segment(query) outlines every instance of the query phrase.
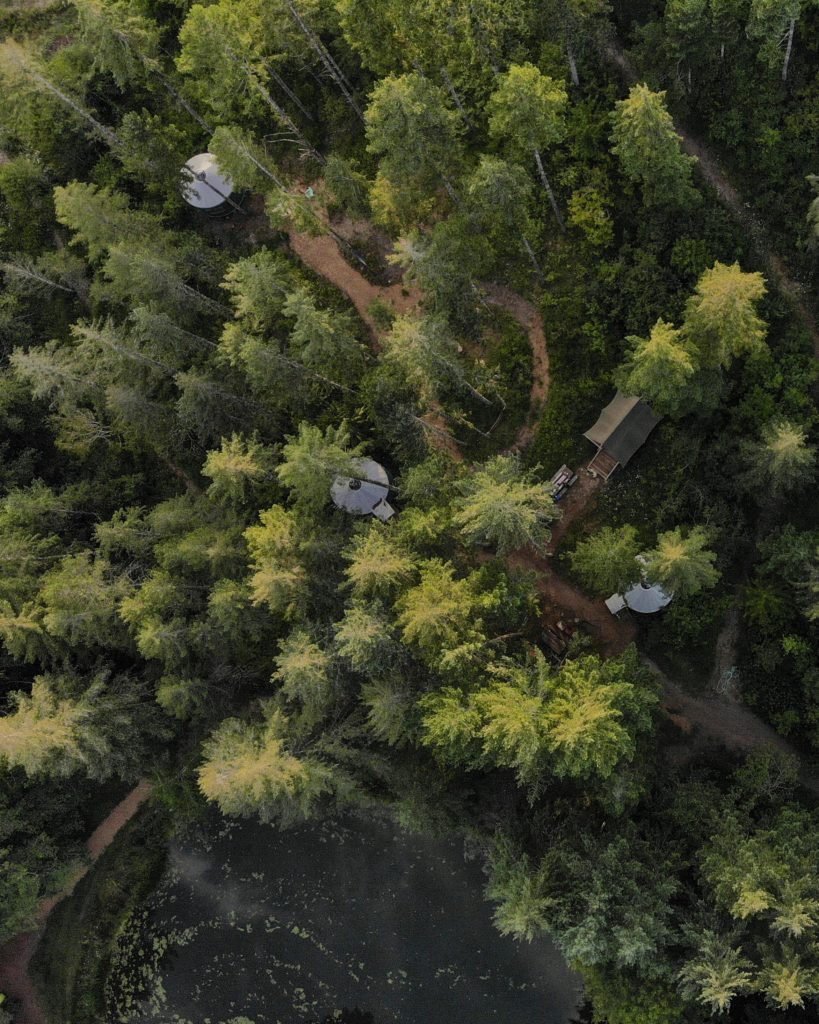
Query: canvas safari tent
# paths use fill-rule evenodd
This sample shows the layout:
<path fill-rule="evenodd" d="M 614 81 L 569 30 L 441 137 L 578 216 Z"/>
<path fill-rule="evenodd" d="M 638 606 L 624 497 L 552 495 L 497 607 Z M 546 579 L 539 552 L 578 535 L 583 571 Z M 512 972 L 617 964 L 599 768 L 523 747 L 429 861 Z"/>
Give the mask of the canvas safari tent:
<path fill-rule="evenodd" d="M 614 398 L 602 411 L 597 422 L 582 435 L 597 446 L 597 451 L 587 468 L 607 480 L 618 466 L 625 466 L 644 443 L 662 417 L 655 415 L 648 404 L 638 397 L 626 395 L 618 390 Z"/>

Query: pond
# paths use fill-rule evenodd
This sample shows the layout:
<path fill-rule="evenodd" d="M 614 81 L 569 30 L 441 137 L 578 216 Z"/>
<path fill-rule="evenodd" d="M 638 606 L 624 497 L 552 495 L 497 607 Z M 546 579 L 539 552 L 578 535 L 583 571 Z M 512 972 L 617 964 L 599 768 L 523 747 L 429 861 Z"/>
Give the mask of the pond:
<path fill-rule="evenodd" d="M 161 883 L 122 939 L 108 985 L 109 1021 L 136 1024 L 218 1024 L 242 1017 L 256 1024 L 299 1024 L 341 1017 L 342 1009 L 360 1011 L 342 1018 L 384 1024 L 567 1024 L 578 1002 L 579 981 L 550 942 L 518 943 L 497 933 L 482 892 L 485 879 L 478 862 L 464 860 L 463 843 L 408 834 L 386 819 L 342 818 L 281 831 L 254 821 L 228 821 L 214 817 L 171 844 L 168 868 Z"/>

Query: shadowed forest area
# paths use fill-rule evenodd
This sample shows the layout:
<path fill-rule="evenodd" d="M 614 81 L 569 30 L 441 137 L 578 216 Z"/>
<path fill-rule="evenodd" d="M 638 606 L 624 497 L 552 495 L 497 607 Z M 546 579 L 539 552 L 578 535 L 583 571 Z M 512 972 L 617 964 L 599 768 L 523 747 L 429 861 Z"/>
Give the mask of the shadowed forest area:
<path fill-rule="evenodd" d="M 805 0 L 7 0 L 0 8 L 0 896 L 0 1024 L 145 1024 L 165 1018 L 226 1024 L 346 1020 L 355 1024 L 466 1020 L 567 1022 L 579 986 L 583 1024 L 792 1024 L 815 1021 L 819 1004 L 819 384 L 819 3 Z M 483 958 L 470 964 L 458 941 L 475 932 Z"/>

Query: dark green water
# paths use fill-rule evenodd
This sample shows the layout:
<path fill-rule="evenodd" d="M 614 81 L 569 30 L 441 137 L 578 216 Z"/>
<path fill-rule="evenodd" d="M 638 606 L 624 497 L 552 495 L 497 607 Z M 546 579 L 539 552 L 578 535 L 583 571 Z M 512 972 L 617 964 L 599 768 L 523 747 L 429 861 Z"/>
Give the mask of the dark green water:
<path fill-rule="evenodd" d="M 167 874 L 122 946 L 121 959 L 111 978 L 110 1020 L 149 1024 L 218 1024 L 242 1016 L 260 1024 L 304 1024 L 353 1006 L 372 1014 L 375 1024 L 566 1024 L 576 1006 L 578 983 L 555 947 L 546 941 L 523 945 L 496 933 L 482 891 L 485 879 L 478 864 L 465 861 L 460 843 L 424 838 L 402 832 L 388 821 L 346 818 L 281 832 L 270 826 L 216 819 L 172 846 Z"/>

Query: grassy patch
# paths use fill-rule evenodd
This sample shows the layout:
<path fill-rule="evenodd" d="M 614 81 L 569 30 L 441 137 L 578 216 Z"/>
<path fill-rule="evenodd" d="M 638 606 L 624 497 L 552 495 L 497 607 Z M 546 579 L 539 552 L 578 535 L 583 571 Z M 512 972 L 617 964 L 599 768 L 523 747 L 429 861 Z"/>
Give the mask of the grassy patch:
<path fill-rule="evenodd" d="M 61 902 L 52 913 L 32 964 L 31 972 L 49 1018 L 55 1024 L 98 1024 L 105 1019 L 104 986 L 109 967 L 113 944 L 123 923 L 154 886 L 164 866 L 168 821 L 165 812 L 150 806 L 141 811 L 119 834 L 106 852 L 78 885 L 71 897 Z"/>
<path fill-rule="evenodd" d="M 714 664 L 716 641 L 726 613 L 734 598 L 722 588 L 715 591 L 699 594 L 689 600 L 675 599 L 664 612 L 650 616 L 634 616 L 638 621 L 638 646 L 673 678 L 695 692 L 703 692 L 709 683 Z"/>
<path fill-rule="evenodd" d="M 541 307 L 550 365 L 550 386 L 546 405 L 528 454 L 529 464 L 541 466 L 546 477 L 551 476 L 564 462 L 575 468 L 593 456 L 593 448 L 581 435 L 594 422 L 602 406 L 614 394 L 610 380 L 611 359 L 605 326 L 592 313 L 592 287 L 585 279 L 578 255 L 565 250 L 555 251 L 549 274 L 549 287 L 542 297 Z"/>
<path fill-rule="evenodd" d="M 466 360 L 473 365 L 467 369 L 467 375 L 486 395 L 497 394 L 505 406 L 500 419 L 487 439 L 472 431 L 463 435 L 471 441 L 468 451 L 470 458 L 480 459 L 488 457 L 510 446 L 528 414 L 532 383 L 532 354 L 528 334 L 515 318 L 505 311 L 491 305 L 482 315 L 481 328 L 481 341 L 479 346 L 464 341 Z M 497 401 L 486 407 L 474 400 L 469 402 L 469 413 L 479 430 L 490 431 L 502 408 Z"/>

